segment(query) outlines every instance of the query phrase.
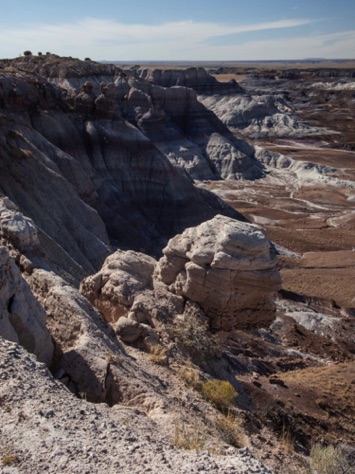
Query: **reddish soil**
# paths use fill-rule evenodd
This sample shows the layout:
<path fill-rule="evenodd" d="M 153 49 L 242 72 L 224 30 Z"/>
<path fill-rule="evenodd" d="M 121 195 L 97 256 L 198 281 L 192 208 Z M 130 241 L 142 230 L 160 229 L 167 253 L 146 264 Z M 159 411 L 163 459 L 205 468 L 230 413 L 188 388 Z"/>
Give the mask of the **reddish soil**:
<path fill-rule="evenodd" d="M 274 342 L 255 334 L 250 336 L 236 334 L 229 339 L 231 357 L 240 373 L 238 379 L 242 384 L 250 402 L 253 412 L 282 438 L 286 433 L 296 449 L 309 449 L 313 441 L 336 444 L 340 442 L 355 444 L 355 337 L 355 203 L 355 187 L 344 184 L 327 184 L 317 179 L 304 181 L 271 171 L 267 178 L 252 182 L 241 181 L 205 182 L 204 186 L 217 193 L 249 219 L 265 228 L 271 240 L 299 256 L 279 255 L 279 267 L 282 278 L 281 297 L 298 301 L 317 312 L 331 315 L 341 321 L 336 330 L 324 335 L 308 330 L 281 312 L 278 314 L 280 323 L 271 331 Z M 345 92 L 320 91 L 313 96 L 307 95 L 299 114 L 309 122 L 341 133 L 314 139 L 264 139 L 253 142 L 297 160 L 309 161 L 337 168 L 330 176 L 355 182 L 355 102 L 352 97 L 355 91 Z"/>

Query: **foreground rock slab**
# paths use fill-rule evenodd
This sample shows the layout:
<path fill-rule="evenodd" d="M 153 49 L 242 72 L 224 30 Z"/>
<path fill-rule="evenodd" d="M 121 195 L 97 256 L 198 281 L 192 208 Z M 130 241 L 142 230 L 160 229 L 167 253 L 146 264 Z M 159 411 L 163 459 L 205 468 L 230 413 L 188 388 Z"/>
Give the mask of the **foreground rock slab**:
<path fill-rule="evenodd" d="M 135 409 L 119 406 L 110 409 L 106 404 L 94 405 L 75 397 L 64 388 L 62 384 L 54 380 L 47 368 L 14 342 L 7 341 L 0 337 L 0 395 L 1 405 L 0 446 L 1 461 L 0 473 L 17 473 L 36 474 L 40 472 L 57 473 L 61 472 L 80 473 L 124 472 L 137 473 L 155 472 L 164 473 L 193 473 L 204 472 L 225 474 L 235 472 L 241 473 L 258 472 L 262 474 L 271 474 L 270 470 L 262 466 L 248 451 L 232 449 L 233 453 L 226 456 L 215 456 L 207 452 L 197 451 L 182 452 L 173 447 L 167 438 L 159 434 L 153 421 Z"/>

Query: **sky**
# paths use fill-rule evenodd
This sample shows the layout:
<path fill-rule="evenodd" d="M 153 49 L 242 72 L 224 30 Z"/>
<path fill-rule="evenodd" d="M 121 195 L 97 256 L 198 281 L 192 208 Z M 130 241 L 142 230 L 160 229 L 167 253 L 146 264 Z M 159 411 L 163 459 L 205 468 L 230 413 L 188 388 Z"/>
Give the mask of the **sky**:
<path fill-rule="evenodd" d="M 123 61 L 198 61 L 265 60 L 318 58 L 337 59 L 355 58 L 355 0 L 173 0 L 123 0 L 0 0 L 0 58 L 12 58 L 23 54 L 24 50 L 30 50 L 33 54 L 49 52 L 64 56 L 70 56 L 83 59 L 89 57 L 94 60 Z"/>

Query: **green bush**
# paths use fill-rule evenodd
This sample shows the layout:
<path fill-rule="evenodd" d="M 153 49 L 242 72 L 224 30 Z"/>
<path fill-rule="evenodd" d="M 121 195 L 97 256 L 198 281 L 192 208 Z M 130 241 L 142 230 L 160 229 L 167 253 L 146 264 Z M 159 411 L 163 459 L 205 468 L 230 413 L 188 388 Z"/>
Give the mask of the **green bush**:
<path fill-rule="evenodd" d="M 24 51 L 23 55 L 26 56 L 31 56 L 32 54 L 32 52 L 28 50 Z"/>
<path fill-rule="evenodd" d="M 234 388 L 228 381 L 216 379 L 212 379 L 203 383 L 201 388 L 201 392 L 204 398 L 212 403 L 221 409 L 225 409 L 229 407 L 234 401 L 238 394 Z"/>

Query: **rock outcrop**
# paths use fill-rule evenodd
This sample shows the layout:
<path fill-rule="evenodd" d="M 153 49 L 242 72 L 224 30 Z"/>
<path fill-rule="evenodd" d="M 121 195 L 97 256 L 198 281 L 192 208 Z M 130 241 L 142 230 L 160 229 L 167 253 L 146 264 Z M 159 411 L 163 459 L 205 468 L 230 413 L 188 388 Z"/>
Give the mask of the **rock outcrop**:
<path fill-rule="evenodd" d="M 71 107 L 81 114 L 81 118 L 85 120 L 95 119 L 110 120 L 110 124 L 102 123 L 99 129 L 110 129 L 111 120 L 124 118 L 141 130 L 144 134 L 169 160 L 173 165 L 183 169 L 192 179 L 256 179 L 263 176 L 263 171 L 254 155 L 254 149 L 243 140 L 237 139 L 215 114 L 211 112 L 197 100 L 197 94 L 231 94 L 239 96 L 243 92 L 236 82 L 222 83 L 218 81 L 203 68 L 192 68 L 177 70 L 139 69 L 122 70 L 111 65 L 101 65 L 91 62 L 63 58 L 61 65 L 58 58 L 52 56 L 45 60 L 17 59 L 12 63 L 46 77 L 48 81 L 61 87 Z"/>
<path fill-rule="evenodd" d="M 184 86 L 193 89 L 198 93 L 203 94 L 207 94 L 233 92 L 242 92 L 243 90 L 236 81 L 232 81 L 225 83 L 219 82 L 215 77 L 211 75 L 202 67 L 192 67 L 185 69 L 164 69 L 166 70 L 144 68 L 138 69 L 137 74 L 142 78 L 157 85 L 165 87 L 180 86 Z"/>
<path fill-rule="evenodd" d="M 47 318 L 45 311 L 35 298 L 26 282 L 22 277 L 18 268 L 5 247 L 0 246 L 0 336 L 20 344 L 28 351 L 36 355 L 39 361 L 43 362 L 48 365 L 52 362 L 53 348 L 52 340 L 45 323 Z"/>
<path fill-rule="evenodd" d="M 53 273 L 37 268 L 27 280 L 33 294 L 42 305 L 48 317 L 47 326 L 55 342 L 55 350 L 52 370 L 56 377 L 74 393 L 89 401 L 97 403 L 106 403 L 111 406 L 121 403 L 127 403 L 139 396 L 152 407 L 162 405 L 163 401 L 159 391 L 153 386 L 150 374 L 126 354 L 112 327 L 106 323 L 98 312 L 78 290 Z M 152 328 L 146 324 L 135 323 L 132 319 L 121 318 L 117 331 L 123 341 L 131 342 L 140 337 L 147 339 L 148 344 L 154 334 Z M 157 344 L 159 337 L 155 335 Z"/>
<path fill-rule="evenodd" d="M 270 243 L 262 229 L 257 226 L 232 220 L 221 216 L 217 217 L 194 228 L 186 229 L 184 233 L 171 239 L 163 251 L 164 255 L 157 268 L 157 276 L 168 286 L 170 291 L 197 303 L 209 317 L 211 327 L 216 330 L 229 330 L 235 327 L 248 327 L 268 324 L 274 317 L 275 306 L 273 300 L 273 296 L 280 286 L 280 278 L 275 266 L 275 256 Z"/>
<path fill-rule="evenodd" d="M 273 298 L 280 285 L 280 278 L 275 266 L 275 255 L 270 243 L 262 229 L 254 225 L 243 223 L 220 215 L 194 228 L 186 229 L 183 233 L 172 238 L 163 251 L 164 255 L 158 262 L 142 254 L 134 252 L 117 252 L 108 258 L 100 271 L 82 282 L 81 291 L 103 315 L 107 321 L 115 323 L 123 317 L 142 324 L 141 330 L 143 335 L 144 324 L 149 324 L 160 332 L 164 323 L 171 323 L 177 314 L 183 314 L 186 301 L 197 303 L 208 317 L 210 327 L 214 330 L 228 331 L 236 327 L 253 327 L 267 325 L 273 320 L 275 308 Z M 134 324 L 130 330 L 138 335 L 138 325 Z M 129 327 L 125 320 L 123 326 Z"/>
<path fill-rule="evenodd" d="M 48 316 L 48 328 L 55 342 L 55 356 L 53 368 L 57 376 L 73 393 L 80 394 L 90 401 L 95 402 L 106 402 L 112 405 L 118 402 L 119 394 L 118 386 L 113 377 L 109 367 L 110 360 L 120 356 L 122 350 L 115 339 L 114 334 L 104 327 L 100 317 L 86 299 L 82 297 L 78 291 L 52 272 L 36 269 L 28 279 L 29 284 L 33 293 L 43 306 Z"/>
<path fill-rule="evenodd" d="M 126 315 L 133 303 L 135 295 L 147 289 L 150 290 L 153 288 L 152 276 L 156 262 L 153 258 L 138 252 L 128 251 L 117 251 L 106 259 L 100 271 L 96 274 L 85 279 L 81 285 L 81 290 L 89 300 L 101 313 L 108 322 L 115 323 L 122 316 Z"/>
<path fill-rule="evenodd" d="M 27 73 L 15 74 L 6 70 L 0 72 L 0 144 L 1 148 L 0 167 L 0 194 L 8 196 L 22 213 L 32 219 L 38 230 L 40 240 L 52 268 L 65 278 L 71 277 L 77 285 L 82 278 L 98 269 L 111 251 L 111 245 L 139 250 L 158 256 L 169 238 L 187 227 L 196 225 L 220 212 L 237 218 L 237 213 L 214 195 L 197 189 L 186 174 L 172 164 L 136 126 L 122 119 L 120 112 L 139 120 L 141 107 L 142 118 L 150 106 L 141 89 L 135 94 L 124 77 L 118 76 L 119 84 L 102 86 L 99 96 L 86 80 L 85 71 L 79 71 L 76 77 L 85 85 L 76 102 L 67 93 L 39 75 Z M 184 93 L 186 100 L 183 105 L 185 115 L 189 118 L 188 99 L 193 91 Z M 125 86 L 132 91 L 132 97 L 127 98 Z M 143 107 L 146 99 L 148 108 Z"/>
<path fill-rule="evenodd" d="M 222 122 L 232 129 L 236 129 L 241 131 L 246 135 L 253 138 L 268 137 L 300 137 L 318 135 L 324 133 L 324 129 L 309 125 L 295 116 L 294 111 L 286 99 L 281 94 L 269 95 L 257 95 L 253 96 L 245 94 L 228 94 L 222 97 L 218 95 L 201 95 L 199 98 L 204 105 L 218 116 Z"/>
<path fill-rule="evenodd" d="M 167 408 L 176 410 L 175 418 L 162 415 L 160 426 L 143 412 L 144 394 L 138 399 L 139 409 L 127 406 L 109 408 L 105 403 L 94 405 L 69 393 L 62 384 L 55 380 L 47 369 L 21 347 L 0 337 L 0 399 L 2 403 L 0 449 L 2 456 L 1 471 L 31 474 L 42 472 L 53 474 L 60 472 L 69 472 L 73 474 L 112 472 L 128 472 L 135 474 L 150 472 L 165 474 L 195 474 L 202 471 L 221 474 L 258 472 L 262 474 L 272 474 L 271 470 L 263 466 L 247 449 L 241 450 L 230 447 L 225 456 L 211 454 L 213 448 L 223 449 L 223 443 L 214 436 L 203 449 L 183 451 L 172 446 L 173 432 L 177 425 L 178 416 L 183 412 L 186 420 L 194 420 L 196 430 L 196 402 L 201 404 L 191 392 L 184 400 L 175 386 L 179 383 L 177 378 L 170 382 L 155 375 L 150 382 L 150 386 L 171 386 L 175 388 L 168 400 Z M 203 406 L 204 412 L 209 409 Z M 186 408 L 190 403 L 191 409 Z"/>

